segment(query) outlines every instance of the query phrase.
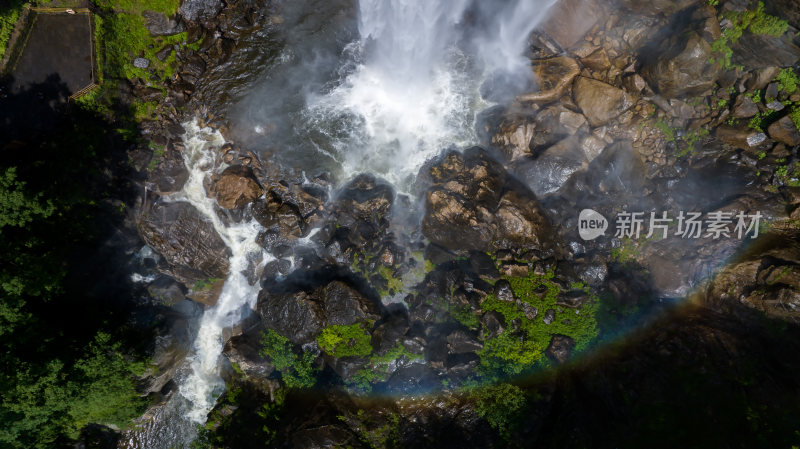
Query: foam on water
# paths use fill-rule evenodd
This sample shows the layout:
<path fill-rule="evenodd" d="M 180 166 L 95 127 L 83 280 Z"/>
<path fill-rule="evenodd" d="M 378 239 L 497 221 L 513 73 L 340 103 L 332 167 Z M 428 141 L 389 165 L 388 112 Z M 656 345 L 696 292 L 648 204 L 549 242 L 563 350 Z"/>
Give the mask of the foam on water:
<path fill-rule="evenodd" d="M 192 404 L 187 414 L 191 420 L 198 423 L 204 423 L 207 415 L 224 389 L 224 383 L 219 374 L 219 361 L 223 347 L 223 330 L 239 323 L 244 313 L 254 308 L 259 290 L 259 284 L 252 285 L 248 282 L 247 271 L 255 269 L 254 264 L 264 264 L 274 258 L 265 252 L 255 241 L 261 227 L 256 221 L 228 224 L 222 222 L 215 211 L 216 201 L 208 197 L 203 184 L 204 180 L 213 168 L 216 151 L 225 143 L 220 133 L 209 128 L 200 128 L 195 121 L 184 124 L 186 130 L 184 159 L 190 175 L 182 191 L 170 199 L 189 202 L 209 221 L 231 251 L 230 270 L 216 305 L 205 312 L 201 320 L 190 361 L 191 372 L 180 384 L 179 393 Z"/>
<path fill-rule="evenodd" d="M 345 54 L 345 75 L 338 86 L 323 94 L 310 96 L 306 113 L 310 126 L 318 128 L 330 138 L 335 158 L 347 178 L 362 172 L 370 172 L 385 178 L 402 191 L 408 191 L 420 167 L 442 149 L 450 146 L 463 147 L 477 142 L 474 119 L 476 112 L 487 106 L 480 96 L 479 87 L 488 74 L 512 74 L 529 78 L 527 61 L 524 54 L 528 37 L 554 0 L 515 0 L 491 2 L 477 6 L 470 0 L 455 0 L 444 2 L 425 0 L 361 0 L 359 22 L 360 40 L 349 47 Z M 472 7 L 479 13 L 491 11 L 487 27 L 471 37 L 465 37 L 465 18 Z"/>

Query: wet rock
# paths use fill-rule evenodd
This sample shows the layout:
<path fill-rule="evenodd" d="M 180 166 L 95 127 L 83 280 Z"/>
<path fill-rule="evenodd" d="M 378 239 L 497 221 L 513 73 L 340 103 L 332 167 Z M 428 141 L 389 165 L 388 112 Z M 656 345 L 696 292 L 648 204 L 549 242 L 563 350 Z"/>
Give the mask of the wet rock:
<path fill-rule="evenodd" d="M 133 66 L 137 68 L 144 69 L 148 68 L 150 64 L 150 60 L 149 60 L 145 58 L 138 57 L 133 60 Z"/>
<path fill-rule="evenodd" d="M 791 117 L 785 116 L 768 127 L 767 132 L 772 139 L 790 146 L 800 145 L 800 133 Z"/>
<path fill-rule="evenodd" d="M 541 29 L 554 39 L 563 49 L 568 49 L 580 41 L 604 13 L 596 0 L 558 0 L 554 5 L 550 7 L 548 17 L 542 22 Z"/>
<path fill-rule="evenodd" d="M 742 129 L 725 126 L 721 126 L 715 131 L 715 136 L 721 141 L 734 147 L 747 150 L 748 149 L 756 148 L 766 141 L 766 135 L 763 133 L 748 129 Z"/>
<path fill-rule="evenodd" d="M 509 282 L 505 280 L 500 280 L 495 284 L 494 293 L 498 300 L 509 302 L 514 302 L 516 299 L 512 290 Z"/>
<path fill-rule="evenodd" d="M 433 184 L 426 194 L 425 216 L 422 223 L 422 232 L 433 243 L 453 251 L 493 251 L 503 249 L 526 250 L 543 250 L 546 246 L 549 226 L 532 193 L 523 186 L 508 179 L 505 170 L 496 162 L 490 159 L 483 149 L 475 147 L 466 151 L 463 155 L 452 152 L 432 163 L 427 173 L 422 175 Z"/>
<path fill-rule="evenodd" d="M 654 15 L 659 14 L 666 15 L 670 15 L 697 4 L 701 2 L 698 0 L 656 0 L 652 1 L 646 0 L 620 0 L 620 5 L 630 10 L 639 14 L 645 14 Z"/>
<path fill-rule="evenodd" d="M 768 13 L 785 19 L 795 28 L 800 28 L 800 4 L 793 0 L 765 0 L 765 8 Z"/>
<path fill-rule="evenodd" d="M 603 82 L 580 76 L 576 80 L 574 84 L 574 95 L 576 103 L 581 109 L 591 125 L 595 127 L 604 125 L 632 107 L 636 100 L 634 96 L 622 90 Z"/>
<path fill-rule="evenodd" d="M 292 432 L 291 437 L 291 448 L 296 449 L 318 449 L 340 447 L 353 447 L 354 444 L 358 444 L 357 438 L 350 432 L 341 426 L 331 425 L 323 425 L 308 429 L 302 429 Z"/>
<path fill-rule="evenodd" d="M 758 107 L 749 96 L 739 95 L 736 100 L 734 106 L 732 116 L 739 118 L 748 118 L 754 116 L 760 112 Z"/>
<path fill-rule="evenodd" d="M 168 18 L 162 13 L 158 13 L 151 11 L 144 11 L 142 14 L 146 21 L 146 26 L 151 36 L 169 36 L 181 33 L 185 29 L 182 23 L 172 18 Z"/>
<path fill-rule="evenodd" d="M 530 147 L 534 149 L 549 146 L 557 143 L 567 137 L 574 135 L 579 132 L 588 132 L 588 127 L 586 118 L 582 115 L 572 111 L 560 105 L 547 108 L 537 113 L 534 122 L 535 128 L 535 132 L 530 141 Z"/>
<path fill-rule="evenodd" d="M 310 292 L 301 291 L 293 292 L 271 292 L 265 289 L 260 292 L 257 307 L 258 312 L 265 326 L 269 329 L 273 329 L 297 344 L 303 344 L 311 341 L 328 325 L 347 325 L 380 319 L 382 312 L 381 307 L 371 300 L 363 296 L 350 286 L 340 281 L 333 281 Z"/>
<path fill-rule="evenodd" d="M 312 296 L 322 303 L 325 320 L 328 325 L 347 325 L 370 320 L 376 320 L 380 318 L 381 314 L 381 310 L 371 301 L 361 295 L 354 289 L 342 282 L 338 281 L 334 281 L 322 288 L 314 291 Z"/>
<path fill-rule="evenodd" d="M 523 312 L 527 319 L 532 320 L 536 317 L 538 313 L 538 309 L 532 305 L 526 302 L 518 302 L 518 309 Z"/>
<path fill-rule="evenodd" d="M 259 294 L 257 309 L 265 327 L 276 331 L 296 344 L 303 344 L 312 341 L 324 328 L 323 316 L 320 305 L 304 292 L 277 294 L 269 294 L 263 289 Z"/>
<path fill-rule="evenodd" d="M 446 337 L 448 352 L 454 354 L 474 353 L 482 349 L 483 345 L 475 338 L 465 331 L 458 330 L 451 333 Z"/>
<path fill-rule="evenodd" d="M 269 381 L 268 378 L 274 370 L 267 360 L 260 356 L 259 352 L 261 348 L 260 336 L 260 332 L 254 330 L 232 338 L 226 343 L 223 350 L 223 354 L 231 364 L 235 364 L 250 381 L 256 384 L 266 385 Z"/>
<path fill-rule="evenodd" d="M 554 309 L 548 309 L 544 314 L 542 321 L 545 323 L 543 324 L 549 325 L 555 320 L 556 312 Z"/>
<path fill-rule="evenodd" d="M 199 282 L 195 282 L 186 296 L 196 302 L 210 306 L 215 306 L 225 284 L 225 279 L 214 279 L 213 282 L 208 282 L 211 280 L 204 280 Z"/>
<path fill-rule="evenodd" d="M 546 356 L 555 362 L 560 364 L 564 363 L 568 360 L 575 345 L 575 341 L 571 338 L 566 336 L 556 334 L 552 338 L 548 347 L 545 352 Z"/>
<path fill-rule="evenodd" d="M 160 61 L 164 62 L 171 55 L 173 51 L 175 51 L 174 47 L 171 45 L 166 45 L 160 50 L 156 53 L 156 58 Z"/>
<path fill-rule="evenodd" d="M 148 179 L 146 183 L 148 190 L 159 195 L 168 195 L 180 191 L 183 187 L 189 177 L 189 173 L 185 166 L 184 161 L 179 157 L 172 157 L 171 155 L 158 161 L 153 169 L 148 171 Z"/>
<path fill-rule="evenodd" d="M 161 277 L 149 285 L 148 284 L 147 290 L 149 295 L 160 304 L 168 307 L 176 304 L 185 299 L 186 295 L 184 290 L 179 283 L 168 277 Z"/>
<path fill-rule="evenodd" d="M 195 317 L 202 313 L 201 307 L 186 300 L 177 303 L 165 314 L 160 316 L 156 322 L 162 323 L 154 329 L 156 334 L 148 353 L 152 363 L 142 378 L 141 391 L 149 393 L 159 392 L 172 380 L 190 351 L 194 338 L 194 334 L 189 324 L 190 319 Z"/>
<path fill-rule="evenodd" d="M 517 98 L 521 101 L 527 101 L 541 103 L 548 103 L 554 101 L 563 95 L 567 90 L 574 78 L 580 73 L 580 69 L 577 63 L 571 58 L 562 56 L 533 62 L 532 68 L 538 88 L 536 92 L 524 94 Z"/>
<path fill-rule="evenodd" d="M 268 194 L 272 200 L 288 205 L 297 211 L 298 214 L 301 218 L 306 219 L 321 210 L 328 195 L 324 192 L 315 192 L 316 196 L 309 193 L 302 186 L 295 184 L 288 186 L 282 183 L 270 184 L 267 190 Z"/>
<path fill-rule="evenodd" d="M 611 65 L 607 52 L 602 47 L 589 55 L 580 59 L 585 66 L 594 71 L 601 72 L 608 69 Z"/>
<path fill-rule="evenodd" d="M 187 0 L 182 2 L 178 13 L 185 19 L 189 21 L 198 22 L 206 21 L 215 17 L 220 13 L 224 5 L 221 0 Z"/>
<path fill-rule="evenodd" d="M 784 67 L 794 65 L 800 57 L 800 48 L 793 42 L 791 33 L 787 33 L 780 37 L 775 37 L 763 35 L 757 35 L 750 33 L 744 33 L 739 41 L 731 47 L 733 51 L 732 63 L 743 66 L 747 69 L 761 69 L 776 66 Z"/>
<path fill-rule="evenodd" d="M 511 113 L 506 115 L 491 134 L 491 138 L 492 144 L 501 150 L 508 160 L 513 161 L 531 155 L 531 144 L 532 140 L 536 134 L 536 125 L 533 117 L 529 114 L 519 114 Z"/>
<path fill-rule="evenodd" d="M 225 278 L 228 274 L 230 251 L 211 224 L 190 204 L 183 202 L 162 203 L 157 202 L 139 219 L 138 226 L 139 232 L 146 244 L 161 255 L 170 265 L 175 278 L 188 284 L 207 278 Z"/>
<path fill-rule="evenodd" d="M 527 159 L 515 165 L 515 172 L 525 180 L 537 196 L 542 196 L 556 191 L 563 186 L 574 173 L 586 167 L 588 161 L 578 139 L 570 137 L 549 148 L 535 159 Z"/>
<path fill-rule="evenodd" d="M 745 253 L 740 259 L 723 269 L 716 277 L 708 290 L 705 301 L 718 309 L 729 311 L 734 310 L 739 303 L 751 308 L 758 310 L 773 318 L 795 322 L 800 316 L 800 254 L 796 246 L 788 243 L 797 240 L 797 230 L 775 232 L 762 238 L 760 246 Z"/>
<path fill-rule="evenodd" d="M 503 316 L 497 312 L 492 311 L 484 314 L 481 318 L 481 324 L 484 335 L 484 340 L 495 337 L 501 334 L 505 331 L 505 324 Z"/>
<path fill-rule="evenodd" d="M 659 45 L 656 51 L 644 56 L 647 61 L 642 68 L 641 73 L 650 86 L 657 92 L 669 98 L 696 95 L 712 88 L 719 77 L 721 70 L 720 64 L 712 64 L 713 55 L 709 39 L 717 38 L 721 33 L 714 17 L 698 22 L 686 32 L 676 33 Z M 694 30 L 702 30 L 708 20 L 712 22 L 710 34 Z"/>
<path fill-rule="evenodd" d="M 394 190 L 389 184 L 370 175 L 365 174 L 358 176 L 344 187 L 332 205 L 332 222 L 336 224 L 339 234 L 345 234 L 351 243 L 357 245 L 362 245 L 368 241 L 373 240 L 387 228 L 390 220 L 390 213 L 394 200 L 395 194 Z"/>
<path fill-rule="evenodd" d="M 263 190 L 252 171 L 249 167 L 237 165 L 228 167 L 222 172 L 214 183 L 213 194 L 220 206 L 226 209 L 236 209 L 241 208 L 256 200 L 263 194 Z"/>
<path fill-rule="evenodd" d="M 624 88 L 629 92 L 633 93 L 634 95 L 638 95 L 642 93 L 642 91 L 649 87 L 646 82 L 639 74 L 635 73 L 630 75 L 623 78 L 622 83 Z"/>

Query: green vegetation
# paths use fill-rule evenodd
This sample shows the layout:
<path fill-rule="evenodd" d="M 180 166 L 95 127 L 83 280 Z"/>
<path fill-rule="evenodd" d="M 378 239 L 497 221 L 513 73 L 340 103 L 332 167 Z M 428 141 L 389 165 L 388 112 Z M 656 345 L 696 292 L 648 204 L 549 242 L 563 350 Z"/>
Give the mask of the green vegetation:
<path fill-rule="evenodd" d="M 162 62 L 156 56 L 156 52 L 167 46 L 184 43 L 186 39 L 186 32 L 172 36 L 151 37 L 145 25 L 144 18 L 139 14 L 118 13 L 104 17 L 103 21 L 104 31 L 104 57 L 107 65 L 106 69 L 113 77 L 121 79 L 132 79 L 139 78 L 149 83 L 153 77 L 162 82 L 166 81 L 174 75 L 175 67 L 175 53 L 173 52 Z M 146 69 L 134 67 L 133 60 L 137 57 L 142 57 L 150 60 L 150 66 Z"/>
<path fill-rule="evenodd" d="M 777 83 L 778 81 L 779 90 L 789 95 L 796 93 L 800 87 L 800 78 L 795 72 L 792 68 L 785 68 L 781 70 L 776 78 Z"/>
<path fill-rule="evenodd" d="M 359 409 L 354 415 L 348 412 L 347 414 L 338 416 L 338 419 L 343 422 L 356 431 L 359 439 L 366 447 L 374 449 L 382 449 L 394 447 L 398 447 L 399 441 L 399 432 L 400 416 L 396 413 L 392 413 L 368 414 L 365 410 Z"/>
<path fill-rule="evenodd" d="M 179 0 L 94 0 L 95 5 L 101 8 L 111 10 L 117 12 L 123 12 L 140 14 L 148 10 L 162 13 L 167 16 L 171 16 L 177 12 L 180 2 Z"/>
<path fill-rule="evenodd" d="M 576 343 L 575 350 L 580 351 L 586 349 L 591 341 L 598 335 L 597 324 L 594 314 L 597 306 L 596 298 L 590 295 L 588 301 L 577 309 L 561 307 L 556 304 L 562 292 L 562 288 L 553 280 L 555 273 L 553 268 L 542 275 L 532 273 L 526 277 L 504 277 L 510 284 L 512 290 L 521 303 L 536 309 L 538 313 L 530 320 L 523 311 L 524 306 L 519 306 L 513 302 L 503 301 L 492 295 L 486 297 L 481 306 L 484 311 L 495 311 L 503 315 L 507 326 L 506 331 L 484 342 L 484 348 L 479 352 L 481 373 L 487 380 L 510 375 L 517 375 L 533 368 L 537 364 L 548 365 L 543 354 L 555 334 L 571 337 Z M 556 312 L 555 319 L 549 324 L 545 324 L 543 317 L 550 308 Z"/>
<path fill-rule="evenodd" d="M 25 182 L 17 180 L 16 167 L 6 168 L 4 173 L 0 173 L 0 233 L 5 226 L 21 227 L 33 221 L 35 217 L 46 218 L 54 213 L 55 208 L 51 200 L 42 200 L 42 193 L 31 195 L 25 192 Z M 1 287 L 8 291 L 9 285 L 2 283 Z M 19 290 L 11 287 L 11 292 L 19 294 Z"/>
<path fill-rule="evenodd" d="M 0 4 L 0 60 L 4 57 L 11 35 L 18 20 L 23 7 L 26 2 L 25 0 L 8 0 Z"/>
<path fill-rule="evenodd" d="M 275 369 L 281 373 L 281 377 L 288 388 L 308 388 L 313 386 L 316 382 L 316 374 L 317 370 L 314 364 L 315 356 L 309 352 L 304 352 L 300 356 L 293 351 L 293 346 L 288 338 L 282 336 L 273 330 L 270 330 L 262 334 L 261 348 L 258 354 L 267 359 L 268 359 Z"/>
<path fill-rule="evenodd" d="M 480 323 L 478 316 L 475 314 L 469 306 L 464 306 L 462 307 L 451 307 L 449 310 L 450 315 L 458 322 L 464 326 L 470 329 L 476 329 L 479 327 Z"/>
<path fill-rule="evenodd" d="M 379 262 L 375 263 L 375 267 L 372 271 L 368 268 L 373 260 L 373 256 L 365 252 L 354 252 L 352 256 L 351 269 L 353 273 L 358 274 L 369 280 L 374 276 L 382 278 L 385 282 L 385 286 L 380 286 L 376 288 L 379 294 L 383 297 L 390 296 L 402 291 L 403 285 L 403 280 L 395 275 L 391 267 L 389 267 Z"/>
<path fill-rule="evenodd" d="M 654 122 L 650 121 L 653 127 L 659 130 L 663 136 L 666 142 L 674 144 L 677 148 L 684 147 L 676 152 L 677 157 L 682 157 L 693 153 L 696 145 L 700 141 L 705 137 L 709 135 L 709 130 L 704 128 L 699 128 L 689 131 L 683 136 L 678 136 L 677 129 L 673 128 L 660 117 Z M 720 104 L 727 104 L 726 100 L 721 100 Z"/>
<path fill-rule="evenodd" d="M 665 141 L 672 143 L 676 142 L 676 130 L 668 125 L 661 117 L 652 125 L 656 128 L 661 131 L 661 132 L 664 137 Z"/>
<path fill-rule="evenodd" d="M 798 130 L 800 130 L 800 106 L 798 105 L 794 105 L 789 115 Z"/>
<path fill-rule="evenodd" d="M 776 161 L 780 164 L 775 173 L 783 184 L 792 187 L 800 187 L 800 162 L 796 162 L 790 165 L 785 164 L 785 160 Z"/>
<path fill-rule="evenodd" d="M 198 291 L 202 291 L 211 289 L 215 284 L 222 279 L 216 278 L 208 278 L 195 282 L 191 290 Z"/>
<path fill-rule="evenodd" d="M 417 360 L 423 357 L 419 354 L 414 354 L 407 350 L 399 341 L 394 347 L 382 355 L 376 354 L 371 355 L 367 364 L 353 376 L 350 382 L 353 387 L 365 392 L 370 392 L 372 384 L 387 380 L 389 373 L 389 365 L 394 362 L 403 358 L 410 360 Z"/>
<path fill-rule="evenodd" d="M 120 345 L 111 343 L 110 334 L 99 333 L 83 358 L 76 361 L 69 366 L 57 359 L 38 367 L 31 364 L 17 365 L 15 376 L 3 379 L 3 398 L 0 411 L 5 427 L 0 433 L 0 444 L 4 447 L 23 448 L 34 447 L 39 448 L 50 447 L 61 436 L 73 439 L 77 438 L 81 429 L 88 423 L 112 424 L 125 429 L 131 419 L 141 414 L 148 403 L 135 392 L 135 376 L 143 374 L 145 365 L 141 362 L 128 362 L 120 352 Z M 13 382 L 13 386 L 5 384 L 6 380 Z"/>
<path fill-rule="evenodd" d="M 382 289 L 378 292 L 383 296 L 386 296 L 394 294 L 401 291 L 403 286 L 402 280 L 394 276 L 393 272 L 391 268 L 381 264 L 376 269 L 376 274 L 386 280 L 387 284 L 386 289 Z"/>
<path fill-rule="evenodd" d="M 372 326 L 372 322 L 366 323 L 357 323 L 350 325 L 334 325 L 326 327 L 317 338 L 317 342 L 322 349 L 327 353 L 337 358 L 354 356 L 359 357 L 363 357 L 369 355 L 372 351 L 371 338 L 365 327 Z"/>
<path fill-rule="evenodd" d="M 526 403 L 526 397 L 522 389 L 509 383 L 502 383 L 497 385 L 482 387 L 470 392 L 476 404 L 476 412 L 482 418 L 486 419 L 490 426 L 497 430 L 506 441 L 519 422 Z"/>
<path fill-rule="evenodd" d="M 755 10 L 747 10 L 741 13 L 731 12 L 726 12 L 722 14 L 732 22 L 732 26 L 723 30 L 721 36 L 711 44 L 712 51 L 718 56 L 710 61 L 712 64 L 718 62 L 726 69 L 733 69 L 734 67 L 731 61 L 733 54 L 731 46 L 737 43 L 746 30 L 755 35 L 765 35 L 778 37 L 784 34 L 788 28 L 788 24 L 786 21 L 774 16 L 764 13 L 764 3 L 759 1 Z"/>

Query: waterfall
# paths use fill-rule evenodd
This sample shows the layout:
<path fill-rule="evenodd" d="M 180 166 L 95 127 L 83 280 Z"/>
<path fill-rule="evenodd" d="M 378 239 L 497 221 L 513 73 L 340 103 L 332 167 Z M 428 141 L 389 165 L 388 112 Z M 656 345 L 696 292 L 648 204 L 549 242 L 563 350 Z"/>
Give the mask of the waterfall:
<path fill-rule="evenodd" d="M 204 185 L 204 180 L 213 168 L 216 152 L 225 142 L 220 133 L 209 128 L 201 128 L 194 121 L 184 124 L 186 130 L 184 160 L 190 175 L 182 191 L 170 200 L 189 202 L 210 222 L 231 251 L 230 270 L 216 305 L 206 311 L 202 317 L 190 361 L 190 372 L 180 384 L 179 393 L 191 403 L 187 416 L 196 423 L 204 423 L 208 413 L 225 387 L 224 383 L 219 374 L 219 361 L 223 347 L 223 330 L 237 324 L 247 310 L 254 309 L 259 289 L 258 283 L 251 285 L 248 281 L 245 271 L 255 269 L 254 264 L 264 264 L 273 258 L 256 243 L 256 237 L 261 228 L 254 220 L 242 223 L 224 224 L 215 211 L 216 201 L 208 197 Z"/>
<path fill-rule="evenodd" d="M 303 113 L 292 116 L 294 126 L 310 128 L 330 137 L 330 148 L 346 177 L 362 172 L 369 172 L 385 178 L 402 191 L 409 191 L 417 172 L 424 162 L 447 146 L 464 146 L 476 143 L 474 115 L 487 105 L 479 93 L 482 82 L 494 73 L 512 73 L 530 78 L 525 48 L 529 34 L 542 18 L 553 0 L 499 0 L 491 2 L 472 0 L 455 0 L 436 2 L 429 0 L 361 0 L 359 7 L 359 39 L 348 46 L 342 57 L 342 77 L 327 91 L 308 95 Z M 163 413 L 181 416 L 181 423 L 168 423 L 171 428 L 191 428 L 194 423 L 203 423 L 225 386 L 219 372 L 225 329 L 237 324 L 248 310 L 254 308 L 260 286 L 249 284 L 247 273 L 274 259 L 255 242 L 260 228 L 257 222 L 225 223 L 217 216 L 215 200 L 207 196 L 204 181 L 215 168 L 216 154 L 225 142 L 220 133 L 192 122 L 186 123 L 184 160 L 190 175 L 182 191 L 166 200 L 189 202 L 209 221 L 231 251 L 230 271 L 216 305 L 206 310 L 200 321 L 192 355 L 188 359 L 182 375 L 178 376 L 179 394 L 173 395 Z M 172 441 L 186 441 L 191 432 L 181 431 L 169 437 Z M 481 15 L 481 24 L 470 23 L 469 15 Z M 161 447 L 162 443 L 153 443 L 150 447 Z"/>
<path fill-rule="evenodd" d="M 447 146 L 464 146 L 476 143 L 474 114 L 486 106 L 479 93 L 480 84 L 490 75 L 502 74 L 531 79 L 524 48 L 529 36 L 554 0 L 500 0 L 491 2 L 468 0 L 435 1 L 425 0 L 361 0 L 359 7 L 359 41 L 348 47 L 345 57 L 350 59 L 350 68 L 337 87 L 322 94 L 309 96 L 307 112 L 310 126 L 322 129 L 326 135 L 333 136 L 331 145 L 346 177 L 363 172 L 372 172 L 387 179 L 402 191 L 409 189 L 420 166 Z M 470 12 L 480 14 L 481 24 L 469 24 Z"/>

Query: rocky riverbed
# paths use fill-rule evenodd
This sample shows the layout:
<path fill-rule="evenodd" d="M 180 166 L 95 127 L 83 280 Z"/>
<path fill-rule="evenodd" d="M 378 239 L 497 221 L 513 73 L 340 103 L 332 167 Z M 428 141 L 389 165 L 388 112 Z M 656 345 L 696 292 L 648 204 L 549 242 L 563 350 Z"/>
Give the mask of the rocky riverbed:
<path fill-rule="evenodd" d="M 305 171 L 275 154 L 295 149 L 262 147 L 257 132 L 243 130 L 227 106 L 255 83 L 251 65 L 272 58 L 268 50 L 255 55 L 253 46 L 283 32 L 282 4 L 185 0 L 176 18 L 152 18 L 150 33 L 188 32 L 188 40 L 202 45 L 177 51 L 178 71 L 166 85 L 168 95 L 142 127 L 142 135 L 164 151 L 156 155 L 144 144 L 129 153 L 136 168 L 147 171 L 145 194 L 136 212 L 138 233 L 153 253 L 144 272 L 152 300 L 173 311 L 151 354 L 158 369 L 143 381 L 143 392 L 166 400 L 177 393 L 173 377 L 192 348 L 190 324 L 199 307 L 213 308 L 230 273 L 230 251 L 211 223 L 189 204 L 170 200 L 190 178 L 184 160 L 188 122 L 219 130 L 224 138 L 203 182 L 222 223 L 257 222 L 262 228 L 256 241 L 273 259 L 246 273 L 260 291 L 253 310 L 226 331 L 221 372 L 229 390 L 212 412 L 200 440 L 223 447 L 493 447 L 502 443 L 512 446 L 641 446 L 659 438 L 674 444 L 711 445 L 723 440 L 742 448 L 785 443 L 800 391 L 795 375 L 800 292 L 797 224 L 800 219 L 799 90 L 787 80 L 800 61 L 798 4 L 776 0 L 761 6 L 744 2 L 559 0 L 528 42 L 532 85 L 512 97 L 493 96 L 492 80 L 481 88 L 492 104 L 475 117 L 475 146 L 445 150 L 420 167 L 412 189 L 401 189 L 369 172 L 342 179 L 337 171 Z M 760 214 L 764 221 L 744 238 L 679 237 L 614 237 L 614 228 L 597 240 L 585 241 L 578 236 L 578 212 L 590 208 L 609 218 L 625 211 L 727 213 Z M 789 22 L 780 32 L 743 22 L 747 14 L 775 15 Z M 146 100 L 154 88 L 134 81 L 128 94 Z M 742 429 L 749 429 L 741 440 L 718 434 Z M 337 20 L 351 22 L 353 11 L 345 8 Z M 265 335 L 280 343 L 267 349 Z"/>

